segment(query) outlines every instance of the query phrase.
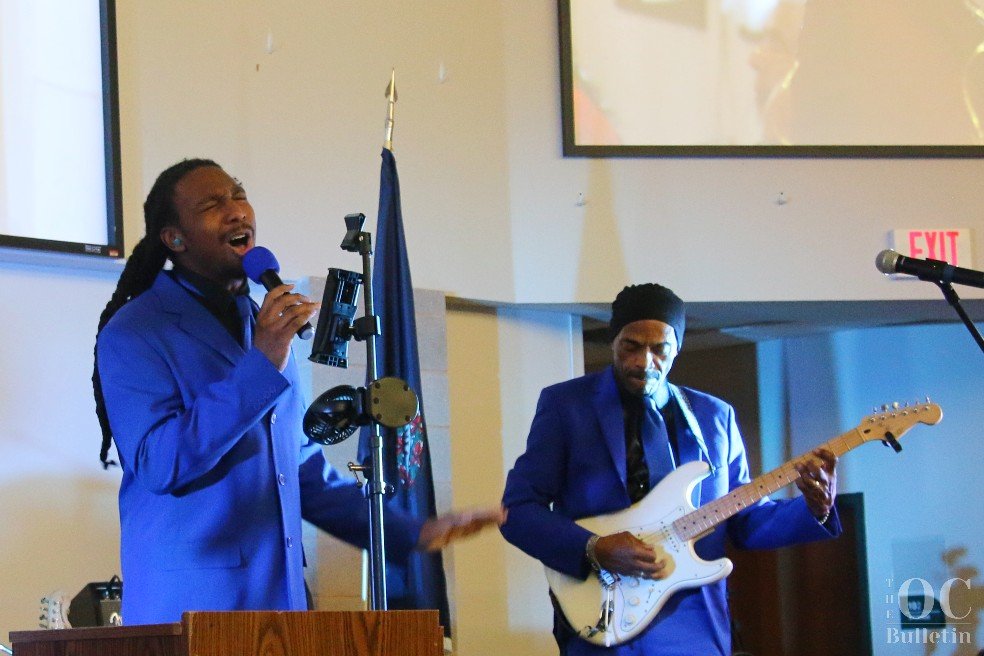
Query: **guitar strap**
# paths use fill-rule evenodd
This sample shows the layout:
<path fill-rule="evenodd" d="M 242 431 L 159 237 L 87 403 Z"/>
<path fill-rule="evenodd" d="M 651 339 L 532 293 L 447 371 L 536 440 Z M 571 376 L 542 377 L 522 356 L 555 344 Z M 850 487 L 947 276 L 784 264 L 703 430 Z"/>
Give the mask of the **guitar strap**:
<path fill-rule="evenodd" d="M 708 464 L 712 475 L 716 472 L 716 468 L 710 457 L 708 449 L 699 424 L 697 420 L 692 407 L 684 389 L 669 382 L 668 387 L 671 394 L 677 401 L 677 404 L 696 442 L 701 455 L 701 459 Z"/>
<path fill-rule="evenodd" d="M 566 645 L 573 639 L 577 638 L 578 634 L 577 630 L 572 626 L 564 614 L 562 609 L 553 591 L 548 588 L 549 598 L 554 611 L 553 630 L 553 634 L 561 653 L 564 654 L 566 650 Z"/>
<path fill-rule="evenodd" d="M 702 432 L 693 408 L 690 404 L 690 400 L 682 388 L 669 382 L 670 395 L 677 400 L 677 405 L 684 422 L 687 426 L 685 431 L 679 424 L 676 431 L 681 464 L 689 459 L 684 457 L 684 449 L 688 447 L 692 458 L 693 452 L 691 445 L 685 445 L 683 442 L 688 432 L 693 436 L 693 442 L 697 447 L 697 458 L 706 462 L 711 469 L 712 477 L 716 470 Z M 696 508 L 700 506 L 701 494 L 703 490 L 704 482 L 702 481 L 695 486 L 690 500 Z"/>

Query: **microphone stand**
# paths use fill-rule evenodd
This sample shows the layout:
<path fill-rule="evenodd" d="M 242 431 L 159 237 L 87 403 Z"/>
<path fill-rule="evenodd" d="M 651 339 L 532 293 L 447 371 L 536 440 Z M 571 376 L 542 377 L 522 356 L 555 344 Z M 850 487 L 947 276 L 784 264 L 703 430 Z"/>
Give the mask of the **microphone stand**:
<path fill-rule="evenodd" d="M 388 487 L 384 479 L 383 442 L 380 424 L 376 421 L 371 421 L 372 428 L 371 451 L 371 463 L 369 474 L 366 478 L 368 490 L 370 534 L 369 548 L 370 556 L 370 610 L 387 610 L 385 547 L 385 534 L 383 514 L 384 497 Z M 374 315 L 374 300 L 371 256 L 372 255 L 371 233 L 360 231 L 354 234 L 351 229 L 342 244 L 343 250 L 357 251 L 362 259 L 365 314 L 360 327 L 374 323 L 372 328 L 360 332 L 365 332 L 367 352 L 367 376 L 369 381 L 376 381 L 378 377 L 376 357 L 376 336 L 380 334 L 379 318 Z"/>
<path fill-rule="evenodd" d="M 956 311 L 982 351 L 984 353 L 984 339 L 969 316 L 960 303 L 960 299 L 950 282 L 938 281 L 933 281 L 941 290 L 946 300 Z"/>
<path fill-rule="evenodd" d="M 355 389 L 349 386 L 338 386 L 322 394 L 308 409 L 303 420 L 304 432 L 311 439 L 322 444 L 334 444 L 347 438 L 360 426 L 372 425 L 369 464 L 349 463 L 348 468 L 358 477 L 360 471 L 365 476 L 366 496 L 369 503 L 370 610 L 387 610 L 384 514 L 385 495 L 393 489 L 384 479 L 382 426 L 396 429 L 408 425 L 419 412 L 418 398 L 407 382 L 395 377 L 378 378 L 375 338 L 381 334 L 380 318 L 376 316 L 374 306 L 371 234 L 363 231 L 364 213 L 345 215 L 346 234 L 341 244 L 343 250 L 361 254 L 362 274 L 330 268 L 322 302 L 326 312 L 319 319 L 309 360 L 343 368 L 347 366 L 347 343 L 349 339 L 365 340 L 367 349 L 367 387 Z M 359 285 L 365 286 L 365 315 L 354 321 Z"/>

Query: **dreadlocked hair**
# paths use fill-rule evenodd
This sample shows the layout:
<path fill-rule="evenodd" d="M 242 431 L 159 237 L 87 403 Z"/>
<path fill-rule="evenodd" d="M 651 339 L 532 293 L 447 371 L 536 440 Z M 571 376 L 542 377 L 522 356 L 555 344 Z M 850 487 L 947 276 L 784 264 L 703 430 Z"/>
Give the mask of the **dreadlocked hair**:
<path fill-rule="evenodd" d="M 150 288 L 172 253 L 160 240 L 160 232 L 164 227 L 178 225 L 179 217 L 173 201 L 176 186 L 185 175 L 198 168 L 220 166 L 210 159 L 186 159 L 168 168 L 159 175 L 150 191 L 144 204 L 145 235 L 136 245 L 123 270 L 114 293 L 100 316 L 97 331 L 97 337 L 116 312 L 128 302 Z M 104 470 L 117 462 L 106 460 L 113 437 L 106 410 L 98 367 L 98 350 L 95 348 L 92 380 L 97 416 L 102 434 L 100 457 Z"/>

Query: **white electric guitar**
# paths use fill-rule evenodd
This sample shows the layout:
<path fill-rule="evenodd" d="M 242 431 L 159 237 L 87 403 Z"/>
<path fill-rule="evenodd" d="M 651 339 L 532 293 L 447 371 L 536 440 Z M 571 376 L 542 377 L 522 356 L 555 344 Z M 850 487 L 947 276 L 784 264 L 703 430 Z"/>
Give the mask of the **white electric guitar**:
<path fill-rule="evenodd" d="M 577 524 L 601 536 L 627 531 L 655 547 L 657 560 L 665 559 L 664 578 L 655 581 L 602 571 L 583 580 L 546 568 L 548 582 L 567 620 L 580 637 L 595 644 L 610 646 L 626 642 L 643 631 L 674 592 L 715 582 L 729 575 L 734 567 L 728 558 L 705 562 L 694 553 L 693 544 L 731 516 L 800 478 L 795 465 L 810 458 L 808 453 L 758 477 L 724 496 L 696 509 L 691 502 L 693 488 L 709 474 L 709 464 L 699 461 L 683 464 L 664 478 L 647 496 L 627 509 L 611 514 L 578 520 Z M 942 409 L 928 401 L 903 408 L 897 403 L 865 418 L 859 426 L 820 446 L 840 456 L 868 441 L 880 441 L 900 452 L 898 438 L 918 423 L 933 425 L 942 419 Z"/>

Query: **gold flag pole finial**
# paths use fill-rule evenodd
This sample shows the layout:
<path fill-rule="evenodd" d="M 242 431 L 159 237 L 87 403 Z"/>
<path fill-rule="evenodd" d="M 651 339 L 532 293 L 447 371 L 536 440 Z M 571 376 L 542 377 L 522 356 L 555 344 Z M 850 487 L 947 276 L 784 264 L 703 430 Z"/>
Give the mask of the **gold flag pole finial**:
<path fill-rule="evenodd" d="M 395 68 L 391 73 L 391 78 L 385 92 L 388 102 L 384 148 L 391 151 L 393 144 L 392 142 L 393 136 L 395 105 L 397 99 L 397 95 L 395 83 Z"/>

